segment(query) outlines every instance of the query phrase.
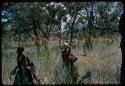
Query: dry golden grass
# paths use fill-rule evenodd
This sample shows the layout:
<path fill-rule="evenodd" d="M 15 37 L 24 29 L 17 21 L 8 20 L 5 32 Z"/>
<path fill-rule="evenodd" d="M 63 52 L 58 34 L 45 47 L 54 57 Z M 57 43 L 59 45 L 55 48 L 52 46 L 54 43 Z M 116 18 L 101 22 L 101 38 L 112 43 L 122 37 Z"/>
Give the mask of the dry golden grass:
<path fill-rule="evenodd" d="M 80 77 L 90 70 L 91 73 L 91 77 L 82 82 L 89 84 L 110 84 L 114 83 L 118 84 L 119 83 L 120 75 L 121 57 L 121 51 L 119 47 L 120 42 L 118 37 L 116 40 L 116 38 L 112 39 L 115 40 L 112 42 L 109 40 L 103 38 L 99 38 L 97 39 L 93 39 L 93 46 L 91 50 L 88 50 L 86 49 L 87 56 L 83 56 L 83 50 L 82 45 L 84 44 L 84 40 L 75 40 L 74 45 L 75 43 L 76 47 L 72 47 L 72 51 L 74 55 L 78 57 L 78 59 L 75 63 L 79 76 Z M 32 41 L 31 44 L 26 44 L 24 53 L 28 56 L 29 56 L 31 61 L 36 65 L 36 74 L 41 81 L 41 84 L 62 84 L 66 82 L 63 82 L 64 72 L 62 68 L 62 64 L 61 51 L 58 46 L 58 40 L 52 40 L 48 45 L 48 50 L 49 54 L 47 54 L 45 49 L 44 49 L 42 45 L 41 46 L 40 50 L 41 50 L 39 58 L 36 52 L 36 49 Z M 14 80 L 14 76 L 10 76 L 10 72 L 16 65 L 16 49 L 17 43 L 11 42 L 8 43 L 8 46 L 6 46 L 2 41 L 2 80 L 3 84 L 12 84 Z"/>

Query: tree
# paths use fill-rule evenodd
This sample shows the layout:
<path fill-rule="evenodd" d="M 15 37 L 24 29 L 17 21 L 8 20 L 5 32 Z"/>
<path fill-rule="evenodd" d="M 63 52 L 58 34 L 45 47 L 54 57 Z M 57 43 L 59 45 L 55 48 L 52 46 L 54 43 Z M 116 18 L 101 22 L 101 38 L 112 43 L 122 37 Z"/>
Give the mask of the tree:
<path fill-rule="evenodd" d="M 125 26 L 124 28 L 125 19 L 124 14 L 125 16 L 125 9 L 124 7 L 124 12 L 121 16 L 119 23 L 119 31 L 122 37 L 120 45 L 122 53 L 122 58 L 121 71 L 121 76 L 120 81 L 123 86 L 125 83 L 125 68 L 124 70 L 125 66 L 125 28 L 124 30 Z"/>
<path fill-rule="evenodd" d="M 73 32 L 74 25 L 76 22 L 77 17 L 79 13 L 83 8 L 84 7 L 83 3 L 79 2 L 73 2 L 71 3 L 67 2 L 69 3 L 64 3 L 65 8 L 66 6 L 67 13 L 71 18 L 67 24 L 69 24 L 68 27 L 69 25 L 70 35 L 70 45 L 72 46 Z"/>
<path fill-rule="evenodd" d="M 56 17 L 57 15 L 56 22 L 57 27 L 58 25 L 59 31 L 59 47 L 61 47 L 61 41 L 62 35 L 61 37 L 62 30 L 61 26 L 64 21 L 65 23 L 67 19 L 66 16 L 66 10 L 63 4 L 64 3 L 57 3 L 56 9 L 58 10 L 57 14 Z"/>

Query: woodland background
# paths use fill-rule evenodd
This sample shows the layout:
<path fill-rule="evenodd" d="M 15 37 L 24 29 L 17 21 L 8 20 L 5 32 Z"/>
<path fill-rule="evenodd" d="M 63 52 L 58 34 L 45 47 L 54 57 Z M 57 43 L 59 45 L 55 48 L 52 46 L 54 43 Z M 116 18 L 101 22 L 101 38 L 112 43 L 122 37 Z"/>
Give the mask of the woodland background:
<path fill-rule="evenodd" d="M 62 66 L 62 61 L 61 52 L 64 42 L 69 42 L 71 46 L 73 54 L 78 57 L 78 61 L 75 64 L 77 68 L 79 76 L 80 77 L 87 72 L 91 72 L 91 76 L 84 80 L 83 83 L 92 84 L 101 84 L 120 83 L 120 75 L 121 59 L 120 40 L 121 38 L 118 32 L 118 28 L 119 22 L 120 17 L 123 12 L 123 4 L 120 2 L 20 2 L 16 3 L 12 2 L 7 3 L 3 3 L 3 7 L 1 12 L 2 30 L 2 78 L 3 84 L 12 84 L 14 80 L 14 76 L 10 76 L 10 72 L 16 65 L 16 55 L 17 57 L 16 50 L 17 46 L 24 46 L 24 52 L 36 66 L 36 74 L 41 81 L 41 84 L 63 84 L 63 78 L 64 72 Z"/>

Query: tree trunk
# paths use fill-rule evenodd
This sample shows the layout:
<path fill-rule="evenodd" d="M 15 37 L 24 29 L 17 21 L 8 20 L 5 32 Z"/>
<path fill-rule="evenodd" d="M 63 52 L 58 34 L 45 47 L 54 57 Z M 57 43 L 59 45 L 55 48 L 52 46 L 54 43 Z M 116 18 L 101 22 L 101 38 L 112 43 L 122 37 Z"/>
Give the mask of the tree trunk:
<path fill-rule="evenodd" d="M 19 39 L 18 42 L 18 46 L 21 46 L 21 36 L 22 35 L 18 34 Z"/>
<path fill-rule="evenodd" d="M 87 22 L 88 20 L 88 34 L 89 36 L 87 38 L 85 43 L 87 44 L 85 44 L 88 49 L 91 49 L 92 47 L 92 38 L 91 38 L 93 35 L 94 22 L 93 9 L 93 4 L 91 7 L 91 11 L 90 11 L 86 8 L 85 8 L 88 19 Z M 88 3 L 87 4 L 88 6 Z"/>
<path fill-rule="evenodd" d="M 59 47 L 61 47 L 61 38 L 62 38 L 61 34 L 62 36 L 61 31 L 61 20 L 59 26 L 59 32 L 60 30 L 59 35 Z"/>
<path fill-rule="evenodd" d="M 66 32 L 66 40 L 68 43 L 69 32 L 70 31 Z"/>
<path fill-rule="evenodd" d="M 37 26 L 35 20 L 33 18 L 33 29 L 32 27 L 35 37 L 35 41 L 37 52 L 38 57 L 40 54 L 40 48 L 38 36 L 37 31 Z"/>
<path fill-rule="evenodd" d="M 35 40 L 36 47 L 37 49 L 37 53 L 39 57 L 40 54 L 40 46 L 38 37 L 36 29 L 34 30 Z"/>
<path fill-rule="evenodd" d="M 125 16 L 124 18 L 125 13 L 125 9 L 124 7 L 124 12 L 121 17 L 119 23 L 119 31 L 121 35 L 122 36 L 120 45 L 122 54 L 122 58 L 121 71 L 121 76 L 120 81 L 123 86 L 125 83 L 125 68 L 124 70 L 125 66 L 125 29 L 124 25 L 125 21 L 124 23 L 125 19 Z"/>
<path fill-rule="evenodd" d="M 72 46 L 72 42 L 73 36 L 73 26 L 69 29 L 71 30 L 70 35 L 71 33 L 70 38 L 70 46 Z"/>
<path fill-rule="evenodd" d="M 73 18 L 72 26 L 70 28 L 70 35 L 71 33 L 70 38 L 70 46 L 72 46 L 73 33 L 73 30 L 76 18 L 77 14 L 77 12 L 75 16 L 74 14 L 74 20 Z"/>

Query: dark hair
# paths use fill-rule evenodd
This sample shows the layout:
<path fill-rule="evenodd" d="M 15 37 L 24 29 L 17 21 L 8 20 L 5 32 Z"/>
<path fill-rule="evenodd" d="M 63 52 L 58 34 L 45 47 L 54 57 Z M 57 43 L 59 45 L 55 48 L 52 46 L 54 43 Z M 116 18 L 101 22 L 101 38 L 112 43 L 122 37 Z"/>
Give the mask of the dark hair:
<path fill-rule="evenodd" d="M 17 49 L 18 52 L 23 52 L 24 50 L 25 49 L 21 46 L 17 47 Z"/>

